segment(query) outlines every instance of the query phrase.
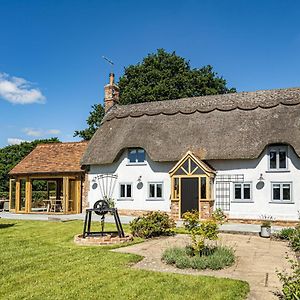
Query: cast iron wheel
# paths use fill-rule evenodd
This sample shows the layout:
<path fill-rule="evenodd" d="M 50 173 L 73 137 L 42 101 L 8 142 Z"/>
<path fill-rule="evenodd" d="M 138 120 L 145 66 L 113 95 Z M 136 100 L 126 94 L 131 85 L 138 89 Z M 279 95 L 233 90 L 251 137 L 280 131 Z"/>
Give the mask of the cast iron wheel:
<path fill-rule="evenodd" d="M 100 200 L 96 201 L 94 205 L 94 209 L 102 210 L 100 211 L 96 211 L 94 212 L 98 215 L 104 215 L 108 212 L 107 210 L 109 207 L 109 205 L 107 201 L 103 200 Z"/>

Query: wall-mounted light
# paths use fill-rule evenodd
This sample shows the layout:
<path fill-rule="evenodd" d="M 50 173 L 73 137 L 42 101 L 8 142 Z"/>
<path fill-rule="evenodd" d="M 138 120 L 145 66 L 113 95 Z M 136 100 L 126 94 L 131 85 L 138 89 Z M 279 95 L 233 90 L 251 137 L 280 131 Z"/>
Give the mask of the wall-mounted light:
<path fill-rule="evenodd" d="M 259 179 L 258 177 L 258 181 L 264 181 L 265 180 L 262 173 L 261 172 Z"/>
<path fill-rule="evenodd" d="M 140 175 L 137 180 L 139 182 L 143 181 L 142 180 L 142 176 Z"/>

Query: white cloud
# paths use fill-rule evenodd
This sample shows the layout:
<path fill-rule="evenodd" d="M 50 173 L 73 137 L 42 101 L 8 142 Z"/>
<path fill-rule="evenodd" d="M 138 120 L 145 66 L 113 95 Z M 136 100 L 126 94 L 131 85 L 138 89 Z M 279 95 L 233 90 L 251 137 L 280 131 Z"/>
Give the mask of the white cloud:
<path fill-rule="evenodd" d="M 52 135 L 57 135 L 61 133 L 61 131 L 57 129 L 51 129 L 47 131 L 47 134 Z"/>
<path fill-rule="evenodd" d="M 56 129 L 42 130 L 42 129 L 24 128 L 23 131 L 27 135 L 33 137 L 41 137 L 47 135 L 58 135 L 62 132 L 60 130 Z"/>
<path fill-rule="evenodd" d="M 27 141 L 17 138 L 8 138 L 7 141 L 8 145 L 18 145 L 22 143 L 22 142 L 26 142 Z"/>
<path fill-rule="evenodd" d="M 16 77 L 11 76 L 5 73 L 0 73 L 0 98 L 1 98 L 14 104 L 25 104 L 40 103 L 44 103 L 46 99 L 45 97 L 39 89 L 34 87 L 32 83 L 22 78 Z"/>

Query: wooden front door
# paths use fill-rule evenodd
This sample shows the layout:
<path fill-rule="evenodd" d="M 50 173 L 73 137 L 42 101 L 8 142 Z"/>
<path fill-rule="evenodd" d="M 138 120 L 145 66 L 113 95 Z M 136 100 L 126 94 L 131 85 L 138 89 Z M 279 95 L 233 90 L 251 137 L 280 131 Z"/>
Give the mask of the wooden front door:
<path fill-rule="evenodd" d="M 191 177 L 192 178 L 181 178 L 181 217 L 185 212 L 195 210 L 199 211 L 199 180 L 200 179 Z"/>

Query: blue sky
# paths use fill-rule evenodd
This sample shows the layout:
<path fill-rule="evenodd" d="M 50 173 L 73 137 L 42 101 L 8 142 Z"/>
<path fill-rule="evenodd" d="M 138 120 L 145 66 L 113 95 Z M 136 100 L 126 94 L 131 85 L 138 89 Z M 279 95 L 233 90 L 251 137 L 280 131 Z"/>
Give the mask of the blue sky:
<path fill-rule="evenodd" d="M 72 137 L 74 130 L 83 128 L 91 106 L 96 103 L 103 102 L 103 86 L 107 81 L 110 68 L 101 57 L 105 55 L 115 62 L 114 71 L 117 77 L 121 75 L 125 66 L 137 63 L 150 52 L 155 52 L 157 48 L 164 48 L 168 51 L 173 51 L 189 60 L 193 68 L 209 64 L 228 81 L 228 87 L 236 87 L 238 91 L 245 91 L 300 86 L 300 1 L 278 0 L 252 1 L 240 0 L 223 0 L 145 1 L 138 0 L 108 1 L 45 0 L 33 1 L 0 0 L 0 147 L 13 143 L 18 139 L 27 140 L 57 136 L 64 141 L 77 140 Z"/>

